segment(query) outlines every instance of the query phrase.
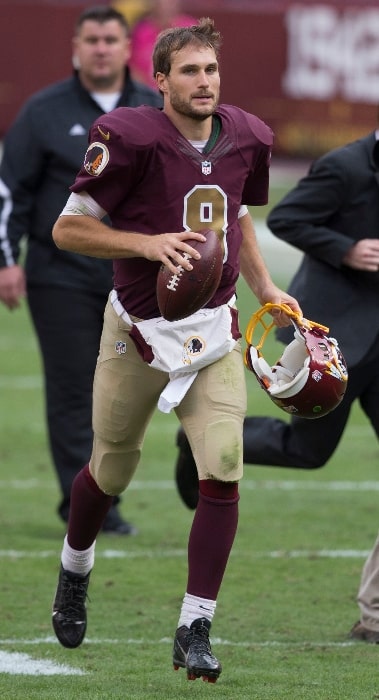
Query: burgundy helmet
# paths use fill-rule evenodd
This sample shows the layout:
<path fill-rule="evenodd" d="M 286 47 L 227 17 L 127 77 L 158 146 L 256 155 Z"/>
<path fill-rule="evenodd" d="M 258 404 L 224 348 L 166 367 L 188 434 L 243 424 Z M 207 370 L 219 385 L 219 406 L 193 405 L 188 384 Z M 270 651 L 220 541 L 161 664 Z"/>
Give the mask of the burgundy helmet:
<path fill-rule="evenodd" d="M 245 364 L 255 375 L 260 385 L 276 405 L 286 412 L 304 418 L 314 419 L 326 415 L 339 405 L 346 391 L 348 374 L 344 358 L 335 339 L 327 336 L 329 329 L 322 325 L 304 318 L 286 305 L 272 304 L 267 303 L 251 316 L 245 335 L 248 346 L 245 352 Z M 272 309 L 280 309 L 290 317 L 295 329 L 294 339 L 284 350 L 282 355 L 275 365 L 271 366 L 265 360 L 261 351 L 268 334 L 274 326 L 273 322 L 267 325 L 262 317 Z M 265 330 L 258 344 L 253 344 L 253 332 L 260 322 Z"/>

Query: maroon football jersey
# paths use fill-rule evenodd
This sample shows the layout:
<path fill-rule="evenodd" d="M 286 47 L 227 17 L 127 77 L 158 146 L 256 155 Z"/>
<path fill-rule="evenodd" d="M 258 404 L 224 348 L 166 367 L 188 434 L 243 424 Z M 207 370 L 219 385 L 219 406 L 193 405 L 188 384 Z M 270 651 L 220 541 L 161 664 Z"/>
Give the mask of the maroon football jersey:
<path fill-rule="evenodd" d="M 239 250 L 242 238 L 238 220 L 238 212 L 241 204 L 262 205 L 268 202 L 269 164 L 273 136 L 271 130 L 258 118 L 236 107 L 221 105 L 216 112 L 221 121 L 221 130 L 218 138 L 209 152 L 201 154 L 182 136 L 163 111 L 153 107 L 119 108 L 97 120 L 90 129 L 90 140 L 84 163 L 71 190 L 77 192 L 85 191 L 108 213 L 115 228 L 152 235 L 161 233 L 212 228 L 219 234 L 224 250 L 224 262 L 222 278 L 218 289 L 208 306 L 212 308 L 228 301 L 234 293 L 239 271 Z M 160 264 L 139 257 L 114 260 L 114 285 L 120 300 L 128 313 L 145 319 L 159 316 L 156 295 L 156 277 Z"/>

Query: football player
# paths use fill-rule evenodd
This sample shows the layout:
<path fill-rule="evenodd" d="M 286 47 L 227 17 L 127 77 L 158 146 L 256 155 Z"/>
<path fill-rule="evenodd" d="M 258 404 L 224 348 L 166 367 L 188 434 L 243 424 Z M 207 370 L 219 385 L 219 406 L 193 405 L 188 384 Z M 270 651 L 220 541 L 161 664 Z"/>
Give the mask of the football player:
<path fill-rule="evenodd" d="M 245 376 L 235 312 L 236 286 L 240 268 L 258 302 L 284 303 L 300 314 L 298 302 L 274 285 L 257 247 L 253 226 L 246 205 L 262 205 L 267 203 L 272 132 L 260 119 L 233 106 L 218 105 L 220 82 L 218 59 L 220 36 L 210 18 L 188 28 L 172 28 L 160 33 L 153 53 L 154 73 L 164 101 L 163 111 L 152 107 L 120 108 L 95 121 L 91 129 L 89 147 L 67 203 L 52 231 L 57 247 L 86 255 L 114 259 L 114 287 L 107 304 L 93 394 L 94 443 L 90 461 L 76 477 L 72 490 L 68 530 L 63 545 L 58 585 L 53 608 L 53 627 L 60 642 L 66 647 L 80 646 L 86 631 L 86 594 L 95 553 L 95 539 L 114 496 L 126 489 L 137 467 L 147 426 L 158 401 L 168 395 L 192 445 L 199 465 L 200 495 L 188 541 L 188 578 L 174 641 L 173 668 L 185 667 L 188 678 L 216 682 L 222 666 L 211 650 L 209 635 L 217 598 L 237 529 L 239 496 L 238 487 L 243 468 L 242 427 L 246 409 Z M 199 335 L 206 340 L 200 368 L 194 359 L 187 373 L 163 370 L 177 349 L 173 331 L 183 327 L 183 321 L 165 322 L 159 315 L 156 293 L 157 273 L 162 262 L 175 273 L 179 266 L 191 271 L 191 259 L 200 257 L 188 240 L 205 240 L 199 230 L 210 227 L 217 232 L 224 255 L 222 279 L 207 307 L 185 319 L 188 338 Z M 226 319 L 224 355 L 216 361 L 212 336 L 220 318 Z M 151 356 L 143 358 L 135 340 L 137 329 L 151 345 Z M 278 310 L 273 311 L 278 326 L 289 324 L 287 315 Z M 166 333 L 173 338 L 169 353 L 162 351 Z M 113 229 L 100 220 L 107 214 L 112 219 Z"/>

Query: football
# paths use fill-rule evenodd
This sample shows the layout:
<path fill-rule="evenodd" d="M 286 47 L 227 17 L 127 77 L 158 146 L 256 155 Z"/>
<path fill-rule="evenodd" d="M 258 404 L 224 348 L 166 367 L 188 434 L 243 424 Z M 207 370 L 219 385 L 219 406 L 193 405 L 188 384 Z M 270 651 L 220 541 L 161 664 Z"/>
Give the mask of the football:
<path fill-rule="evenodd" d="M 207 304 L 213 296 L 218 287 L 221 278 L 223 266 L 223 253 L 219 238 L 214 230 L 209 229 L 198 231 L 207 237 L 205 241 L 191 240 L 185 241 L 201 254 L 201 258 L 197 260 L 191 259 L 193 268 L 190 272 L 179 267 L 177 273 L 173 273 L 163 264 L 158 272 L 156 290 L 159 309 L 162 316 L 169 321 L 176 321 L 191 315 Z"/>

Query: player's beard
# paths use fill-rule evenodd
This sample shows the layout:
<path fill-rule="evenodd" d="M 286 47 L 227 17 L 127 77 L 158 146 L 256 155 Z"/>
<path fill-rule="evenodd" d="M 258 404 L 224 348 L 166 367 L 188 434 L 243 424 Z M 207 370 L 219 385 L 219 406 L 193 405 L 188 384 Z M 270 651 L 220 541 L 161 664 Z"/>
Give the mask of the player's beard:
<path fill-rule="evenodd" d="M 182 99 L 178 93 L 174 90 L 171 90 L 170 97 L 170 103 L 172 108 L 178 113 L 191 118 L 196 121 L 201 121 L 205 120 L 215 112 L 218 104 L 218 99 L 214 96 L 214 100 L 207 108 L 196 108 L 192 106 L 191 99 L 187 100 Z M 212 93 L 213 97 L 214 93 Z"/>

